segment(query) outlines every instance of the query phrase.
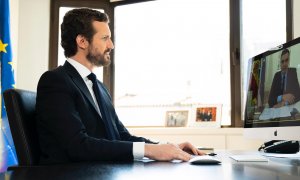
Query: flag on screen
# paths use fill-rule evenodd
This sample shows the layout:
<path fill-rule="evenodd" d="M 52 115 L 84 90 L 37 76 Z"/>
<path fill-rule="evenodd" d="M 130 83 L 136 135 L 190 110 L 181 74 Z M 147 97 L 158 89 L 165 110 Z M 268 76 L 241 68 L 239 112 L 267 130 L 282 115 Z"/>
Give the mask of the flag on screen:
<path fill-rule="evenodd" d="M 12 138 L 8 122 L 6 112 L 2 95 L 5 90 L 13 88 L 15 84 L 14 77 L 12 58 L 12 50 L 10 38 L 10 31 L 9 0 L 0 0 L 0 62 L 1 60 L 0 67 L 1 75 L 0 79 L 1 83 L 0 91 L 1 89 L 0 104 L 1 108 L 0 109 L 1 113 L 0 124 L 1 129 L 0 132 L 0 172 L 6 171 L 7 166 L 16 165 L 17 161 L 14 144 Z"/>
<path fill-rule="evenodd" d="M 260 106 L 260 107 L 264 106 L 264 97 L 265 99 L 264 92 L 265 88 L 264 86 L 265 82 L 265 78 L 266 64 L 267 66 L 266 61 L 264 57 L 261 61 L 260 76 L 259 88 L 258 97 L 258 106 Z"/>
<path fill-rule="evenodd" d="M 252 92 L 252 99 L 251 104 L 253 105 L 257 105 L 258 101 L 258 91 L 259 85 L 260 81 L 259 83 L 260 67 L 260 62 L 257 60 L 256 59 L 253 63 L 251 78 L 250 85 L 250 89 Z"/>

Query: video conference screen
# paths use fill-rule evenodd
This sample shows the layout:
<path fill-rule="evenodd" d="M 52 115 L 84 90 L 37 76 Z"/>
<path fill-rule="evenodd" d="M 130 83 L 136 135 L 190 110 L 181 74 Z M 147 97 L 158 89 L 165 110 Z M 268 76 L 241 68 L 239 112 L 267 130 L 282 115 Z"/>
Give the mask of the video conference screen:
<path fill-rule="evenodd" d="M 254 57 L 249 60 L 248 87 L 245 114 L 245 127 L 266 127 L 289 126 L 300 126 L 300 88 L 299 84 L 300 74 L 300 38 L 298 38 L 280 46 L 274 50 L 268 51 Z"/>

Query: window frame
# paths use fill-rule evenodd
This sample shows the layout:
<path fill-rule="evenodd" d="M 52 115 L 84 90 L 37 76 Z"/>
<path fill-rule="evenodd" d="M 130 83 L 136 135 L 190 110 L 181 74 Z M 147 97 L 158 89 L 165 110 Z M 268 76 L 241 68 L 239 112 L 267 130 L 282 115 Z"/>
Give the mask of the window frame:
<path fill-rule="evenodd" d="M 231 125 L 228 127 L 243 127 L 244 122 L 241 116 L 241 81 L 240 58 L 240 27 L 241 21 L 240 17 L 241 7 L 240 0 L 229 0 L 230 25 L 230 41 L 229 39 L 230 47 L 229 51 L 230 53 L 230 65 L 231 109 Z M 90 7 L 102 9 L 109 15 L 110 19 L 110 26 L 112 34 L 112 40 L 114 40 L 114 8 L 117 6 L 150 1 L 155 1 L 153 0 L 126 0 L 120 1 L 100 0 L 52 0 L 50 8 L 50 39 L 51 39 L 49 47 L 49 64 L 48 69 L 53 69 L 57 66 L 58 46 L 59 10 L 60 7 Z M 111 59 L 111 65 L 103 68 L 103 82 L 106 86 L 111 94 L 112 100 L 114 103 L 114 93 L 115 85 L 114 77 L 115 73 L 114 52 L 112 52 Z M 286 0 L 286 40 L 289 41 L 293 39 L 293 0 Z"/>

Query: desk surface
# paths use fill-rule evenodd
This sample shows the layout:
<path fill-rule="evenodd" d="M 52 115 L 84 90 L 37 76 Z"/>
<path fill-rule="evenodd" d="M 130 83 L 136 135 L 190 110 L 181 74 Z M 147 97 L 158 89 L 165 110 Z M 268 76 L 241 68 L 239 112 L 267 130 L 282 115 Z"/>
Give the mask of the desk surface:
<path fill-rule="evenodd" d="M 110 180 L 114 179 L 143 180 L 155 180 L 162 179 L 171 180 L 178 179 L 185 180 L 186 178 L 191 179 L 224 179 L 229 180 L 233 179 L 240 180 L 252 180 L 256 179 L 273 180 L 279 180 L 300 179 L 300 159 L 268 158 L 270 162 L 237 162 L 228 157 L 233 154 L 246 154 L 238 151 L 222 152 L 217 152 L 219 157 L 222 161 L 222 165 L 192 165 L 187 162 L 180 163 L 168 162 L 158 162 L 154 161 L 146 162 L 102 162 L 80 163 L 45 166 L 25 167 L 19 168 L 0 174 L 0 179 L 31 179 L 62 179 L 66 180 L 71 179 L 101 179 Z"/>

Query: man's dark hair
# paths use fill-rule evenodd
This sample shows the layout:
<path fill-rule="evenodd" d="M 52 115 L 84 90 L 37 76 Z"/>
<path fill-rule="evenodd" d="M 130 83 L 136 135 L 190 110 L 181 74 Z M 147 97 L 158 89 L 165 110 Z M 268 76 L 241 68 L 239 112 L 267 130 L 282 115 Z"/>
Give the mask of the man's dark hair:
<path fill-rule="evenodd" d="M 282 52 L 280 57 L 282 58 L 282 56 L 286 54 L 290 54 L 290 51 L 288 49 L 284 49 Z"/>
<path fill-rule="evenodd" d="M 78 9 L 75 9 L 71 10 L 64 15 L 63 21 L 61 25 L 61 45 L 64 49 L 64 54 L 66 57 L 70 57 L 76 54 L 77 52 L 77 47 L 76 38 L 79 34 L 85 37 L 90 44 L 92 39 L 92 38 L 95 33 L 95 31 L 92 25 L 93 20 L 94 21 L 105 22 L 109 22 L 109 20 L 108 16 L 104 13 L 94 10 L 86 8 L 82 8 Z"/>

